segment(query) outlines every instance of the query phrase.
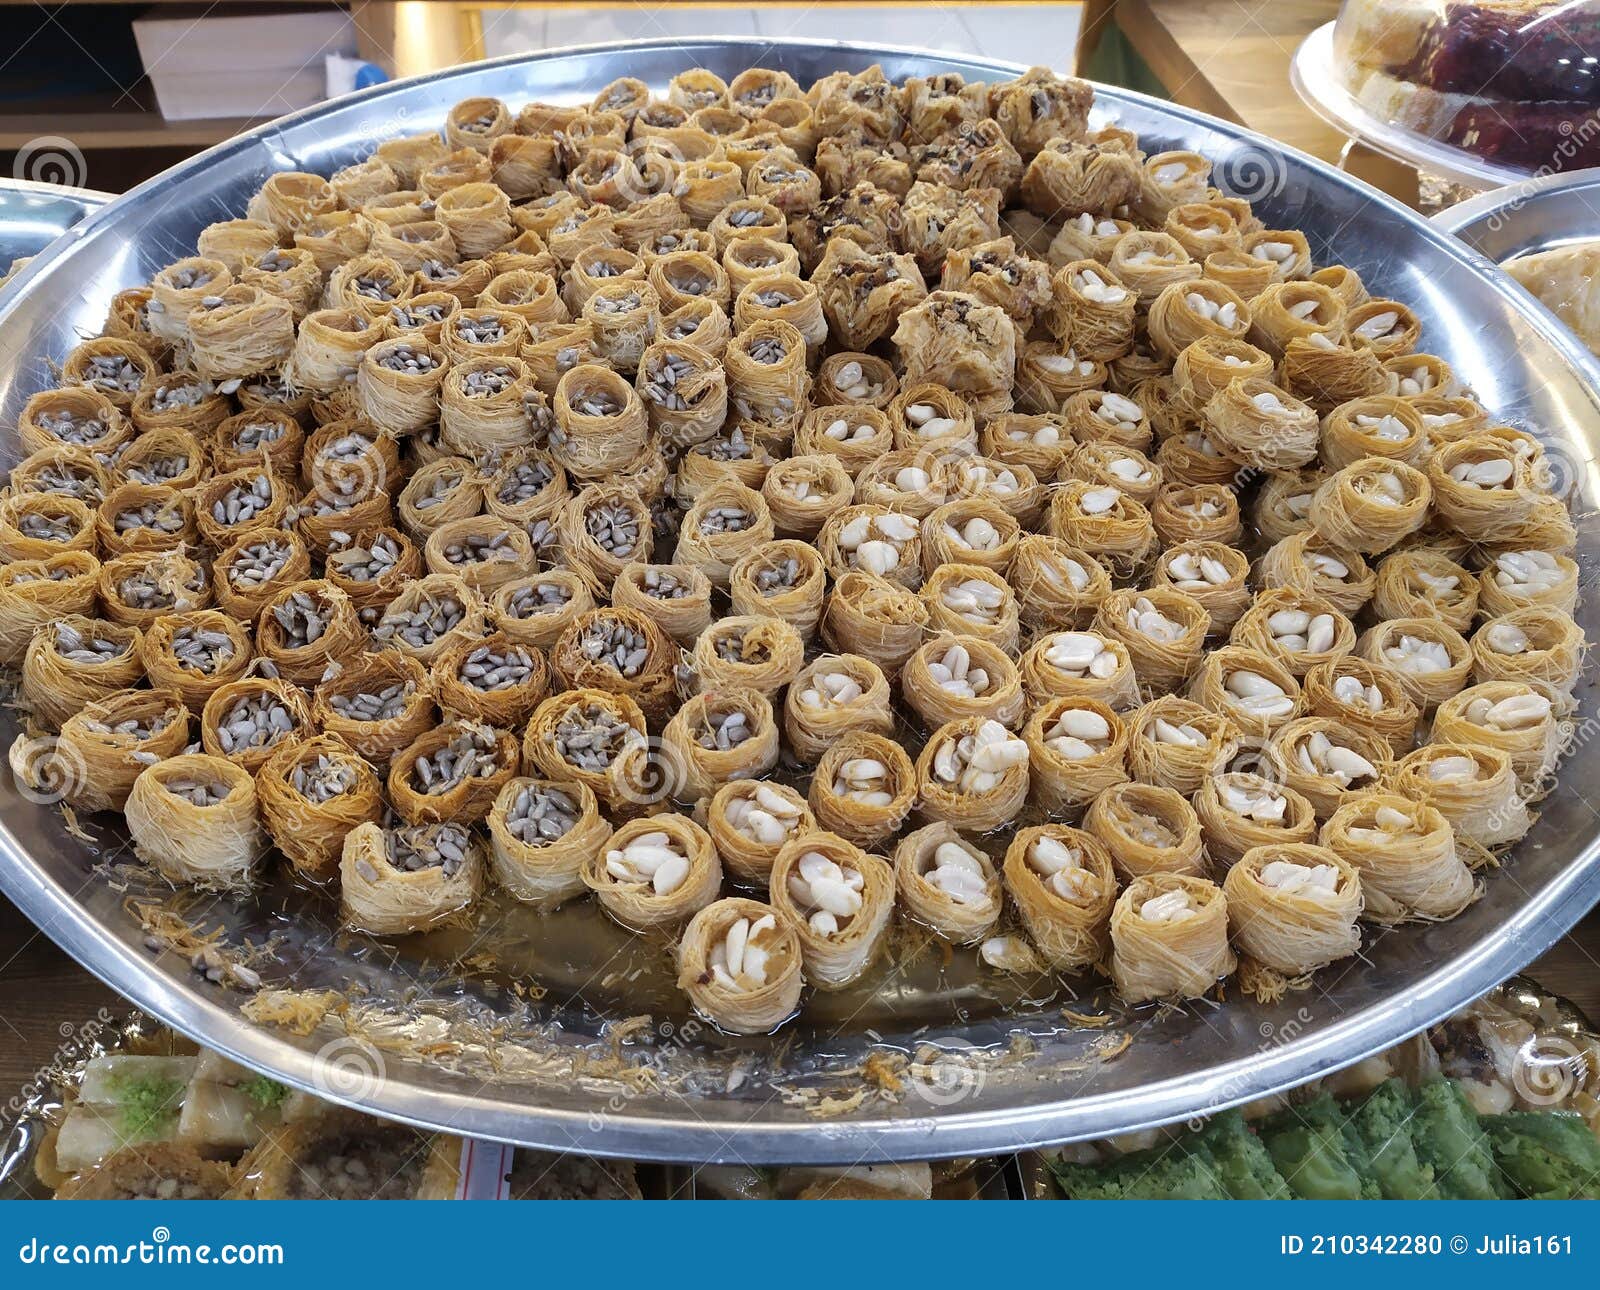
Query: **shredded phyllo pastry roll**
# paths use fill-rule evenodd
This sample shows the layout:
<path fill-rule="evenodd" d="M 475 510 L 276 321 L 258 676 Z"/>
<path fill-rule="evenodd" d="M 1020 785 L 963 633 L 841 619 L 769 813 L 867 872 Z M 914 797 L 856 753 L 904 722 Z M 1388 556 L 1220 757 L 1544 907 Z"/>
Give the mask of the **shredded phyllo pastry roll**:
<path fill-rule="evenodd" d="M 1237 961 L 1228 941 L 1229 903 L 1223 890 L 1204 878 L 1164 874 L 1136 877 L 1117 899 L 1110 918 L 1111 976 L 1120 996 L 1129 1004 L 1155 999 L 1199 997 L 1235 970 Z"/>
<path fill-rule="evenodd" d="M 1429 743 L 1407 754 L 1395 764 L 1388 783 L 1395 793 L 1435 806 L 1451 824 L 1458 839 L 1468 839 L 1486 848 L 1501 848 L 1520 839 L 1534 823 L 1526 792 L 1519 786 L 1509 754 L 1483 744 Z"/>
<path fill-rule="evenodd" d="M 457 916 L 475 901 L 482 887 L 484 863 L 482 846 L 467 825 L 450 822 L 407 824 L 385 828 L 374 821 L 359 825 L 344 837 L 339 869 L 343 920 L 348 927 L 376 935 L 402 935 L 429 929 Z"/>
<path fill-rule="evenodd" d="M 489 866 L 495 881 L 515 898 L 548 913 L 587 890 L 582 871 L 603 852 L 612 832 L 591 789 L 579 781 L 517 776 L 502 786 L 488 814 Z"/>
<path fill-rule="evenodd" d="M 899 842 L 894 851 L 894 880 L 899 896 L 909 914 L 944 939 L 960 944 L 974 943 L 986 937 L 997 923 L 1003 907 L 1003 888 L 993 859 L 946 822 L 935 822 L 909 833 Z"/>
<path fill-rule="evenodd" d="M 1109 705 L 1090 699 L 1066 697 L 1049 700 L 1031 714 L 1023 731 L 1030 757 L 1032 798 L 1051 818 L 1076 816 L 1103 791 L 1129 778 L 1124 764 L 1128 737 L 1125 722 Z"/>
<path fill-rule="evenodd" d="M 1078 973 L 1104 961 L 1109 950 L 1109 919 L 1118 888 L 1108 853 L 1095 835 L 1064 825 L 1054 824 L 1020 829 L 1007 849 L 1002 869 L 1003 883 L 1034 946 L 1053 968 Z"/>
<path fill-rule="evenodd" d="M 916 762 L 916 792 L 920 814 L 932 820 L 961 824 L 978 832 L 997 828 L 1014 817 L 1028 797 L 1030 778 L 1029 744 L 993 718 L 968 717 L 946 723 L 931 734 Z"/>
<path fill-rule="evenodd" d="M 796 930 L 769 905 L 745 898 L 723 898 L 700 909 L 689 922 L 677 947 L 678 983 L 697 1010 L 721 1029 L 737 1034 L 762 1034 L 774 1030 L 794 1013 L 805 983 L 801 948 Z"/>
<path fill-rule="evenodd" d="M 770 878 L 771 904 L 780 921 L 792 928 L 799 943 L 807 980 L 821 988 L 835 988 L 850 984 L 865 973 L 884 946 L 896 898 L 896 872 L 886 860 L 864 852 L 840 836 L 813 829 L 802 829 L 779 849 L 771 867 Z"/>
<path fill-rule="evenodd" d="M 1200 825 L 1192 807 L 1177 791 L 1165 787 L 1124 780 L 1107 786 L 1094 798 L 1083 818 L 1083 827 L 1103 843 L 1118 873 L 1131 880 L 1149 874 L 1201 874 L 1206 866 Z"/>
<path fill-rule="evenodd" d="M 1482 892 L 1458 850 L 1457 838 L 1448 819 L 1434 804 L 1395 792 L 1376 790 L 1352 796 L 1322 827 L 1319 841 L 1360 873 L 1366 920 L 1389 924 L 1412 920 L 1441 920 L 1456 916 Z"/>
<path fill-rule="evenodd" d="M 1252 848 L 1230 867 L 1223 886 L 1233 942 L 1237 949 L 1267 969 L 1287 977 L 1301 976 L 1358 951 L 1361 936 L 1357 921 L 1363 910 L 1363 888 L 1358 870 L 1329 848 L 1306 843 L 1274 842 Z"/>
<path fill-rule="evenodd" d="M 1144 705 L 1130 716 L 1127 762 L 1131 777 L 1141 782 L 1173 789 L 1183 795 L 1192 795 L 1206 778 L 1222 769 L 1240 749 L 1240 731 L 1230 717 L 1175 695 L 1163 695 Z"/>
<path fill-rule="evenodd" d="M 706 811 L 706 827 L 726 868 L 737 880 L 767 886 L 776 856 L 793 837 L 816 829 L 815 819 L 807 802 L 793 788 L 767 780 L 736 779 L 718 788 Z"/>
<path fill-rule="evenodd" d="M 603 908 L 622 925 L 639 931 L 680 924 L 715 901 L 723 879 L 720 862 L 710 835 L 686 816 L 666 813 L 630 821 L 615 830 L 606 846 L 585 861 L 581 874 L 586 885 L 593 891 Z"/>
<path fill-rule="evenodd" d="M 172 756 L 141 771 L 123 807 L 138 856 L 154 865 L 169 881 L 222 890 L 247 888 L 268 847 L 258 808 L 258 788 L 250 774 L 232 762 L 200 752 Z"/>
<path fill-rule="evenodd" d="M 331 877 L 337 868 L 346 835 L 362 822 L 380 822 L 383 812 L 382 782 L 374 769 L 336 736 L 324 734 L 278 746 L 255 775 L 263 823 L 273 841 L 300 873 L 317 881 Z"/>
<path fill-rule="evenodd" d="M 143 634 L 137 628 L 71 614 L 37 629 L 22 661 L 22 697 L 36 717 L 55 728 L 89 703 L 135 687 L 146 675 Z"/>
<path fill-rule="evenodd" d="M 904 822 L 917 798 L 918 774 L 902 745 L 871 729 L 854 728 L 832 742 L 818 758 L 809 793 L 809 803 L 819 825 L 864 847 L 892 837 Z"/>
<path fill-rule="evenodd" d="M 1256 772 L 1236 771 L 1209 776 L 1191 800 L 1201 827 L 1206 852 L 1218 865 L 1231 866 L 1253 848 L 1280 843 L 1302 843 L 1316 840 L 1317 823 L 1312 806 L 1307 797 Z"/>

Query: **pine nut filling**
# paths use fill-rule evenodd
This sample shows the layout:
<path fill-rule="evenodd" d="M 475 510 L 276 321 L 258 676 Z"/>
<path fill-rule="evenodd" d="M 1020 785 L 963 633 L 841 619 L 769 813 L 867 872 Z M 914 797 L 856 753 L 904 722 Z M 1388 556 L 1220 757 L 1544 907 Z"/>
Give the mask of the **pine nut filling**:
<path fill-rule="evenodd" d="M 534 660 L 525 648 L 517 646 L 497 651 L 487 644 L 472 649 L 464 658 L 458 670 L 459 679 L 476 690 L 490 692 L 509 690 L 525 684 L 533 677 Z"/>
<path fill-rule="evenodd" d="M 391 866 L 398 870 L 416 872 L 432 868 L 441 869 L 445 877 L 453 877 L 465 863 L 471 840 L 467 829 L 457 823 L 440 823 L 400 827 L 387 831 L 385 836 L 386 858 Z M 378 875 L 371 873 L 362 875 L 374 881 Z"/>
<path fill-rule="evenodd" d="M 557 789 L 542 785 L 525 785 L 518 792 L 505 813 L 504 820 L 508 832 L 524 844 L 530 846 L 543 846 L 560 839 L 576 827 L 582 813 L 577 803 L 569 794 Z"/>
<path fill-rule="evenodd" d="M 1083 866 L 1082 851 L 1046 835 L 1037 838 L 1031 845 L 1027 854 L 1028 866 L 1045 879 L 1044 885 L 1057 896 L 1072 902 L 1080 902 L 1092 895 L 1095 886 L 1094 875 Z"/>
<path fill-rule="evenodd" d="M 357 691 L 353 693 L 333 693 L 328 696 L 329 705 L 338 715 L 348 720 L 360 722 L 384 722 L 400 717 L 405 711 L 408 703 L 415 693 L 415 687 L 410 681 L 393 683 L 373 691 Z"/>
<path fill-rule="evenodd" d="M 372 634 L 378 642 L 400 641 L 415 648 L 425 648 L 455 629 L 465 617 L 466 611 L 459 599 L 452 595 L 437 595 L 424 591 L 415 609 L 409 610 L 392 604 Z"/>
<path fill-rule="evenodd" d="M 217 728 L 217 737 L 224 754 L 230 755 L 252 749 L 270 748 L 295 729 L 294 719 L 288 708 L 272 693 L 257 693 L 239 699 L 229 710 Z"/>
<path fill-rule="evenodd" d="M 799 696 L 799 705 L 811 710 L 821 710 L 826 708 L 845 707 L 861 698 L 863 691 L 861 685 L 852 677 L 842 672 L 820 672 L 815 674 Z"/>
<path fill-rule="evenodd" d="M 689 876 L 690 861 L 677 848 L 666 831 L 650 831 L 632 838 L 622 848 L 607 850 L 605 864 L 607 873 L 619 884 L 635 887 L 649 887 L 656 896 L 668 896 L 680 887 Z"/>
<path fill-rule="evenodd" d="M 724 816 L 728 825 L 755 843 L 769 847 L 779 847 L 797 832 L 801 824 L 802 808 L 767 784 L 752 780 L 746 796 L 730 798 L 724 810 Z"/>
<path fill-rule="evenodd" d="M 989 888 L 983 865 L 974 853 L 964 845 L 946 841 L 936 847 L 922 873 L 923 879 L 956 904 L 983 906 L 995 903 L 995 899 Z"/>
<path fill-rule="evenodd" d="M 555 752 L 577 769 L 590 772 L 602 772 L 608 769 L 619 755 L 639 742 L 641 737 L 634 729 L 603 708 L 591 705 L 570 709 L 559 721 L 553 734 Z"/>
<path fill-rule="evenodd" d="M 1300 769 L 1310 775 L 1332 779 L 1342 790 L 1378 780 L 1378 771 L 1369 761 L 1354 750 L 1332 742 L 1326 734 L 1316 730 L 1301 740 L 1294 750 L 1294 759 Z"/>
<path fill-rule="evenodd" d="M 53 648 L 61 658 L 74 662 L 92 666 L 116 661 L 129 656 L 131 649 L 131 642 L 120 643 L 99 637 L 87 636 L 69 623 L 58 622 L 53 625 Z"/>
<path fill-rule="evenodd" d="M 328 614 L 325 606 L 320 604 L 307 592 L 295 591 L 287 600 L 273 607 L 273 615 L 281 630 L 283 646 L 290 648 L 304 648 L 317 642 L 325 634 L 328 624 Z"/>
<path fill-rule="evenodd" d="M 1063 711 L 1045 734 L 1045 745 L 1066 761 L 1082 761 L 1101 755 L 1110 746 L 1111 726 L 1105 717 L 1093 710 L 1070 708 Z"/>
<path fill-rule="evenodd" d="M 437 796 L 450 792 L 472 779 L 490 777 L 499 769 L 497 742 L 491 732 L 483 729 L 469 728 L 460 731 L 446 744 L 431 754 L 417 758 L 411 769 L 411 787 L 428 796 Z"/>
<path fill-rule="evenodd" d="M 241 590 L 252 590 L 275 577 L 284 567 L 291 555 L 291 548 L 286 543 L 273 539 L 247 545 L 240 550 L 226 571 L 229 584 Z"/>
<path fill-rule="evenodd" d="M 644 634 L 615 619 L 598 618 L 586 625 L 577 642 L 579 650 L 586 659 L 610 666 L 626 679 L 637 676 L 648 656 L 648 641 Z"/>
<path fill-rule="evenodd" d="M 356 785 L 356 771 L 348 762 L 335 762 L 325 754 L 319 754 L 314 760 L 296 765 L 291 773 L 290 782 L 296 793 L 312 805 L 320 805 L 347 793 Z"/>
<path fill-rule="evenodd" d="M 998 722 L 986 719 L 975 733 L 944 740 L 936 749 L 932 762 L 933 775 L 941 783 L 963 793 L 978 794 L 993 791 L 1010 769 L 1028 763 L 1028 745 Z"/>
<path fill-rule="evenodd" d="M 1073 678 L 1091 677 L 1102 680 L 1113 676 L 1118 668 L 1118 659 L 1101 636 L 1092 632 L 1059 632 L 1045 638 L 1044 659 L 1051 667 L 1065 676 Z"/>
<path fill-rule="evenodd" d="M 844 867 L 820 852 L 809 851 L 802 855 L 788 881 L 788 891 L 798 910 L 806 918 L 809 929 L 819 936 L 832 936 L 847 928 L 861 909 L 864 876 L 853 867 Z"/>
<path fill-rule="evenodd" d="M 969 651 L 961 645 L 952 645 L 938 660 L 927 663 L 927 670 L 939 688 L 956 697 L 973 699 L 989 693 L 990 678 L 986 670 L 972 665 Z"/>
<path fill-rule="evenodd" d="M 745 992 L 761 988 L 767 983 L 767 973 L 772 947 L 779 934 L 774 914 L 765 914 L 754 920 L 739 918 L 729 928 L 725 935 L 711 947 L 705 975 L 727 990 Z"/>
<path fill-rule="evenodd" d="M 235 656 L 234 642 L 225 632 L 186 625 L 177 629 L 173 634 L 170 647 L 174 657 L 182 668 L 209 676 L 214 675 L 221 665 Z"/>
<path fill-rule="evenodd" d="M 272 482 L 269 476 L 263 473 L 247 483 L 242 481 L 229 488 L 224 495 L 211 505 L 212 518 L 218 523 L 230 526 L 251 521 L 271 504 L 273 492 Z"/>

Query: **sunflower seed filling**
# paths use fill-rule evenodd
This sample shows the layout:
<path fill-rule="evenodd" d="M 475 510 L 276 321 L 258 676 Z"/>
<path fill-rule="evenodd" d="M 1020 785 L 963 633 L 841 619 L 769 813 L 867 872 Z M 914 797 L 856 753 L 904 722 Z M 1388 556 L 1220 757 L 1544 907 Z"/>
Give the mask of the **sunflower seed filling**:
<path fill-rule="evenodd" d="M 745 350 L 748 357 L 755 362 L 764 365 L 774 365 L 784 360 L 787 355 L 787 348 L 782 340 L 772 337 L 759 339 Z"/>
<path fill-rule="evenodd" d="M 243 482 L 233 485 L 211 507 L 212 517 L 219 524 L 231 525 L 248 522 L 256 518 L 272 501 L 272 480 L 265 474 L 260 474 L 247 484 Z"/>
<path fill-rule="evenodd" d="M 187 382 L 179 385 L 160 385 L 153 391 L 152 402 L 155 411 L 166 411 L 196 407 L 208 397 L 209 392 L 205 386 L 197 382 Z"/>
<path fill-rule="evenodd" d="M 756 589 L 764 594 L 772 594 L 791 589 L 796 585 L 799 574 L 798 561 L 794 558 L 787 558 L 780 564 L 760 570 L 755 576 Z"/>
<path fill-rule="evenodd" d="M 426 647 L 456 628 L 465 616 L 465 608 L 456 597 L 448 595 L 439 596 L 425 592 L 416 608 L 408 611 L 393 606 L 372 634 L 376 641 L 385 642 L 397 639 L 415 648 Z"/>
<path fill-rule="evenodd" d="M 389 535 L 380 533 L 366 546 L 350 546 L 328 555 L 329 570 L 350 581 L 364 583 L 377 581 L 390 573 L 399 559 L 400 551 L 397 542 Z"/>
<path fill-rule="evenodd" d="M 291 786 L 305 800 L 316 805 L 323 804 L 348 792 L 355 786 L 356 774 L 354 767 L 347 762 L 335 762 L 324 754 L 319 754 L 313 762 L 305 762 L 295 766 L 290 777 Z"/>
<path fill-rule="evenodd" d="M 506 329 L 502 320 L 495 315 L 473 317 L 463 316 L 456 321 L 455 328 L 458 338 L 467 343 L 474 344 L 497 344 L 503 342 L 506 336 Z"/>
<path fill-rule="evenodd" d="M 701 533 L 707 535 L 742 532 L 751 527 L 754 522 L 754 517 L 742 507 L 727 506 L 711 508 L 700 520 L 699 527 Z"/>
<path fill-rule="evenodd" d="M 132 360 L 123 355 L 96 355 L 91 358 L 83 375 L 83 383 L 98 389 L 122 393 L 132 393 L 138 390 L 143 380 L 143 372 Z"/>
<path fill-rule="evenodd" d="M 386 859 L 395 869 L 412 872 L 417 872 L 431 868 L 440 868 L 446 877 L 453 877 L 464 864 L 471 840 L 468 830 L 455 822 L 401 827 L 386 833 Z"/>
<path fill-rule="evenodd" d="M 533 673 L 534 661 L 525 649 L 516 646 L 499 652 L 486 644 L 471 650 L 463 661 L 458 674 L 461 680 L 479 691 L 490 692 L 511 689 L 527 683 Z"/>
<path fill-rule="evenodd" d="M 66 622 L 57 622 L 54 627 L 54 648 L 62 658 L 82 664 L 95 665 L 111 662 L 127 656 L 131 647 L 129 643 L 119 643 L 98 637 L 87 637 L 76 628 Z"/>
<path fill-rule="evenodd" d="M 227 570 L 227 576 L 231 585 L 242 590 L 254 589 L 273 578 L 283 569 L 291 554 L 289 545 L 274 539 L 251 544 L 241 549 Z"/>
<path fill-rule="evenodd" d="M 549 519 L 542 519 L 526 526 L 526 531 L 536 552 L 540 552 L 556 543 L 559 535 L 558 531 Z"/>
<path fill-rule="evenodd" d="M 376 447 L 373 440 L 356 433 L 347 433 L 323 446 L 318 453 L 320 459 L 348 464 L 359 461 Z"/>
<path fill-rule="evenodd" d="M 684 340 L 694 335 L 700 330 L 703 320 L 695 317 L 686 316 L 673 324 L 666 332 L 666 339 Z"/>
<path fill-rule="evenodd" d="M 769 289 L 755 293 L 754 301 L 763 308 L 773 310 L 779 309 L 794 303 L 793 297 L 779 289 Z"/>
<path fill-rule="evenodd" d="M 617 504 L 604 504 L 589 510 L 584 517 L 586 533 L 597 545 L 617 559 L 624 559 L 632 554 L 638 543 L 640 535 L 640 516 L 625 505 Z"/>
<path fill-rule="evenodd" d="M 498 483 L 496 491 L 496 500 L 504 505 L 515 505 L 527 502 L 538 495 L 552 482 L 554 475 L 549 465 L 543 461 L 519 462 L 503 474 Z"/>
<path fill-rule="evenodd" d="M 353 694 L 329 694 L 328 703 L 338 715 L 348 720 L 363 722 L 379 722 L 392 720 L 402 715 L 408 702 L 416 691 L 411 682 L 397 682 L 372 691 L 360 691 Z"/>
<path fill-rule="evenodd" d="M 175 718 L 175 713 L 169 710 L 158 715 L 155 719 L 147 721 L 136 718 L 129 718 L 114 724 L 88 719 L 83 722 L 86 728 L 96 733 L 129 737 L 138 742 L 142 742 L 167 729 Z"/>
<path fill-rule="evenodd" d="M 446 744 L 431 755 L 418 758 L 412 765 L 412 784 L 425 795 L 435 796 L 450 792 L 469 779 L 491 777 L 498 769 L 496 741 L 492 733 L 483 729 L 463 729 Z"/>
<path fill-rule="evenodd" d="M 710 440 L 701 449 L 709 459 L 716 461 L 750 460 L 753 455 L 753 447 L 742 430 L 736 427 L 724 435 L 720 435 Z"/>
<path fill-rule="evenodd" d="M 231 754 L 249 749 L 269 748 L 293 731 L 295 724 L 289 709 L 274 694 L 263 692 L 241 698 L 234 704 L 218 727 L 217 736 L 224 753 Z"/>
<path fill-rule="evenodd" d="M 627 292 L 614 296 L 597 296 L 592 299 L 591 303 L 596 312 L 604 314 L 618 314 L 631 312 L 639 308 L 642 302 L 637 292 Z"/>
<path fill-rule="evenodd" d="M 764 213 L 756 206 L 749 207 L 735 207 L 730 210 L 727 221 L 732 227 L 745 228 L 753 227 L 761 223 Z"/>
<path fill-rule="evenodd" d="M 177 453 L 156 457 L 127 467 L 125 473 L 130 480 L 146 484 L 162 484 L 181 477 L 189 468 L 190 460 L 187 454 Z"/>
<path fill-rule="evenodd" d="M 576 826 L 581 815 L 579 806 L 570 795 L 560 790 L 540 785 L 530 785 L 521 788 L 505 814 L 504 820 L 507 831 L 527 846 L 540 846 L 560 839 Z"/>
<path fill-rule="evenodd" d="M 435 258 L 430 258 L 423 263 L 418 272 L 428 281 L 441 284 L 448 284 L 457 281 L 461 275 L 460 270 Z M 424 306 L 425 309 L 438 310 L 439 305 Z M 442 321 L 442 312 L 438 317 L 434 317 L 431 321 Z"/>
<path fill-rule="evenodd" d="M 290 648 L 301 648 L 313 644 L 323 636 L 328 626 L 326 610 L 315 601 L 309 593 L 297 590 L 284 602 L 274 607 L 273 614 L 282 631 L 284 645 Z"/>
<path fill-rule="evenodd" d="M 750 729 L 747 715 L 740 710 L 721 714 L 708 713 L 706 725 L 696 736 L 696 741 L 700 747 L 710 750 L 726 751 L 738 747 L 755 733 Z"/>
<path fill-rule="evenodd" d="M 515 383 L 510 367 L 499 365 L 492 368 L 469 371 L 464 380 L 464 392 L 470 398 L 485 398 L 502 393 Z"/>
<path fill-rule="evenodd" d="M 418 494 L 413 503 L 416 510 L 431 509 L 446 500 L 463 482 L 464 474 L 458 472 L 441 472 L 429 481 L 425 491 Z"/>
<path fill-rule="evenodd" d="M 171 644 L 172 653 L 181 666 L 208 676 L 215 674 L 219 666 L 234 656 L 235 648 L 232 639 L 223 631 L 184 626 L 174 632 Z"/>
<path fill-rule="evenodd" d="M 580 652 L 589 660 L 610 665 L 625 678 L 636 677 L 648 654 L 648 642 L 643 634 L 616 620 L 598 619 L 587 625 L 578 642 Z"/>
<path fill-rule="evenodd" d="M 418 351 L 411 343 L 403 342 L 386 350 L 378 359 L 378 365 L 384 369 L 404 374 L 418 374 L 432 371 L 435 366 L 435 360 L 431 354 Z"/>
<path fill-rule="evenodd" d="M 758 642 L 747 642 L 744 632 L 732 632 L 718 637 L 714 645 L 719 657 L 725 661 L 754 664 L 766 661 L 768 654 L 767 649 Z"/>
<path fill-rule="evenodd" d="M 180 778 L 166 781 L 163 786 L 169 794 L 183 799 L 196 806 L 204 807 L 218 804 L 226 799 L 229 790 L 224 786 L 213 781 L 201 781 Z"/>
<path fill-rule="evenodd" d="M 672 573 L 653 567 L 647 567 L 643 574 L 641 588 L 649 597 L 659 600 L 673 600 L 680 599 L 691 594 L 692 587 Z"/>
<path fill-rule="evenodd" d="M 440 303 L 429 303 L 421 305 L 400 304 L 391 309 L 389 316 L 394 327 L 401 330 L 415 330 L 429 325 L 444 322 L 446 307 Z"/>
<path fill-rule="evenodd" d="M 503 531 L 492 536 L 478 534 L 470 535 L 459 541 L 447 544 L 444 548 L 444 556 L 453 565 L 462 565 L 514 561 L 519 558 L 517 551 L 511 545 L 510 533 Z"/>
<path fill-rule="evenodd" d="M 558 754 L 577 769 L 594 772 L 608 769 L 616 757 L 639 741 L 639 733 L 606 709 L 593 705 L 569 709 L 558 723 L 554 732 L 554 745 Z"/>
<path fill-rule="evenodd" d="M 34 477 L 33 486 L 35 491 L 59 495 L 71 496 L 95 504 L 103 500 L 103 493 L 93 476 L 66 464 L 52 464 L 41 469 Z"/>
<path fill-rule="evenodd" d="M 126 509 L 116 514 L 114 521 L 115 532 L 127 533 L 142 529 L 151 529 L 167 533 L 178 532 L 183 526 L 183 517 L 180 507 L 171 503 L 151 501 L 139 506 Z"/>
<path fill-rule="evenodd" d="M 393 301 L 396 297 L 391 285 L 387 280 L 372 276 L 360 276 L 353 280 L 353 289 L 358 296 L 384 302 Z"/>
<path fill-rule="evenodd" d="M 181 268 L 167 276 L 167 281 L 174 289 L 182 291 L 192 290 L 205 285 L 212 280 L 213 275 L 197 266 L 192 265 Z"/>
<path fill-rule="evenodd" d="M 71 518 L 64 516 L 51 516 L 32 511 L 19 517 L 15 526 L 20 533 L 28 538 L 57 543 L 68 542 L 73 536 L 75 531 Z"/>
<path fill-rule="evenodd" d="M 83 445 L 96 443 L 107 434 L 107 423 L 98 418 L 81 415 L 68 409 L 52 412 L 41 412 L 34 418 L 38 427 L 64 443 Z M 160 390 L 156 394 L 159 403 Z"/>
<path fill-rule="evenodd" d="M 120 600 L 127 607 L 138 609 L 163 609 L 173 607 L 176 603 L 176 594 L 157 571 L 143 570 L 121 581 L 117 589 Z M 198 586 L 187 586 L 185 590 L 198 591 Z"/>
<path fill-rule="evenodd" d="M 607 417 L 618 415 L 622 410 L 622 405 L 610 391 L 599 390 L 577 396 L 571 405 L 573 410 L 588 416 Z"/>
<path fill-rule="evenodd" d="M 689 360 L 683 357 L 669 354 L 665 358 L 656 360 L 649 375 L 646 390 L 653 402 L 670 410 L 682 410 L 689 406 L 683 397 L 675 388 L 678 381 L 691 372 L 693 368 Z"/>
<path fill-rule="evenodd" d="M 524 620 L 536 614 L 558 611 L 571 602 L 571 592 L 559 583 L 542 582 L 520 587 L 507 598 L 506 607 L 511 616 L 519 620 Z"/>

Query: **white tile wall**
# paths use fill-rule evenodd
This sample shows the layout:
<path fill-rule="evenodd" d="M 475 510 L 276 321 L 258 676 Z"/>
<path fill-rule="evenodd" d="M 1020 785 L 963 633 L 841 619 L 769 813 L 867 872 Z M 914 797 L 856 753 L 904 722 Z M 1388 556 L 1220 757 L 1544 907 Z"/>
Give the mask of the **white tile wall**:
<path fill-rule="evenodd" d="M 1044 64 L 1061 71 L 1070 71 L 1080 16 L 1077 3 L 950 3 L 935 1 L 915 4 L 760 4 L 751 7 L 695 3 L 566 5 L 482 10 L 485 52 L 490 57 L 568 45 L 612 40 L 723 35 L 834 39 L 913 46 L 980 55 L 1029 65 Z"/>

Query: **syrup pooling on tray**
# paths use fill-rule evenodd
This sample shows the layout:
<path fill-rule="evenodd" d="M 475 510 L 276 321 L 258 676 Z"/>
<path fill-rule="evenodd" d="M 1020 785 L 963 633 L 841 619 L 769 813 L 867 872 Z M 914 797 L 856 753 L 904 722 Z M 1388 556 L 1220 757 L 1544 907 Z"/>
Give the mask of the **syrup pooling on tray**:
<path fill-rule="evenodd" d="M 1494 425 L 1462 374 L 1422 352 L 1415 317 L 1212 183 L 1209 161 L 1089 124 L 1090 87 L 1043 71 L 994 85 L 887 81 L 876 68 L 801 87 L 779 72 L 677 81 L 658 102 L 621 83 L 578 110 L 479 102 L 448 134 L 391 141 L 337 176 L 274 176 L 235 224 L 118 306 L 21 418 L 25 460 L 0 508 L 0 595 L 40 637 L 2 633 L 8 660 L 36 673 L 34 722 L 76 766 L 71 805 L 127 812 L 141 855 L 174 881 L 265 888 L 280 861 L 337 894 L 345 926 L 435 958 L 482 943 L 505 976 L 561 980 L 652 1009 L 692 1006 L 731 1031 L 767 1031 L 795 1016 L 940 1019 L 954 996 L 999 1007 L 1102 965 L 1128 1001 L 1202 994 L 1245 958 L 1249 983 L 1290 980 L 1354 952 L 1368 923 L 1452 916 L 1474 897 L 1482 849 L 1516 842 L 1559 755 L 1581 653 L 1571 519 L 1535 436 Z M 67 557 L 84 568 L 48 598 L 33 570 Z M 255 309 L 247 344 L 219 324 Z"/>

